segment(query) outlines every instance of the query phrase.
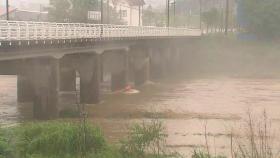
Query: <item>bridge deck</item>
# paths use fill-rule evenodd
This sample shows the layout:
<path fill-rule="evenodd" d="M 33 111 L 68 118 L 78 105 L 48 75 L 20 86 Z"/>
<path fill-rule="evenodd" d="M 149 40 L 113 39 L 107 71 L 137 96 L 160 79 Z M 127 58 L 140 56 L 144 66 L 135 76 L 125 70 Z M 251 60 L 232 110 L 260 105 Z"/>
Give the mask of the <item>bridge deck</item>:
<path fill-rule="evenodd" d="M 41 22 L 19 21 L 10 21 L 2 20 L 0 23 L 0 42 L 15 41 L 25 41 L 48 40 L 60 40 L 83 39 L 110 39 L 135 38 L 137 39 L 154 37 L 153 38 L 173 37 L 186 36 L 200 36 L 202 32 L 198 29 L 178 28 L 168 27 L 170 28 L 164 27 L 142 26 L 128 26 L 122 25 L 100 24 L 72 23 L 59 23 Z"/>

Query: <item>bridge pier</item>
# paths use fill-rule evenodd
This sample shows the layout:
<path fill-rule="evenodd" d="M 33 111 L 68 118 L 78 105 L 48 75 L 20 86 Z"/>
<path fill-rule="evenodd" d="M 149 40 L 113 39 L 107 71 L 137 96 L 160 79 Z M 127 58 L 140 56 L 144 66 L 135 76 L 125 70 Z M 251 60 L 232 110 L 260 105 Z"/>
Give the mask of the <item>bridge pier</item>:
<path fill-rule="evenodd" d="M 75 91 L 76 89 L 76 73 L 75 69 L 74 69 L 70 67 L 64 67 L 61 63 L 60 72 L 60 91 L 69 91 L 67 92 Z"/>
<path fill-rule="evenodd" d="M 59 65 L 59 61 L 56 59 L 34 59 L 32 62 L 33 73 L 32 77 L 33 81 L 34 93 L 33 101 L 34 105 L 33 109 L 34 111 L 34 117 L 38 119 L 49 119 L 54 118 L 58 116 L 58 110 L 57 106 L 58 98 L 58 87 Z"/>
<path fill-rule="evenodd" d="M 17 98 L 18 102 L 32 102 L 33 100 L 34 92 L 34 88 L 32 82 L 32 81 L 28 75 L 19 74 L 17 77 Z"/>
<path fill-rule="evenodd" d="M 85 55 L 80 58 L 78 71 L 80 75 L 80 99 L 81 103 L 88 104 L 94 104 L 99 103 L 100 99 L 100 65 L 101 67 L 100 59 L 100 55 L 92 55 L 88 54 L 90 55 Z"/>
<path fill-rule="evenodd" d="M 150 60 L 150 64 L 151 78 L 156 79 L 164 77 L 166 74 L 166 64 L 167 64 L 164 57 L 164 50 L 161 48 L 152 48 L 150 52 L 149 51 Z"/>
<path fill-rule="evenodd" d="M 143 52 L 143 47 L 139 48 L 136 48 L 131 50 L 132 52 L 132 60 L 133 76 L 135 85 L 137 85 L 138 86 L 143 84 L 150 79 L 150 60 L 149 53 L 147 49 L 146 50 L 145 48 Z"/>
<path fill-rule="evenodd" d="M 105 81 L 107 79 L 108 81 L 109 78 L 111 84 L 111 90 L 114 91 L 120 90 L 124 88 L 128 82 L 129 78 L 129 66 L 128 68 L 129 57 L 127 51 L 123 50 L 118 50 L 114 51 L 106 52 L 103 54 L 103 72 L 106 77 L 104 77 Z"/>

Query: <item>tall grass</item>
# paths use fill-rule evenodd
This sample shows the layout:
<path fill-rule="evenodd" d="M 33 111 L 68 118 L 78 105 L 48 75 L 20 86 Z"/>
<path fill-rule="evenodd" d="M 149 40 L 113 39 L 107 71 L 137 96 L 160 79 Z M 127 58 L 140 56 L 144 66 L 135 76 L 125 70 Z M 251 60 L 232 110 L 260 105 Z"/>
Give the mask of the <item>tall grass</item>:
<path fill-rule="evenodd" d="M 99 128 L 96 128 L 87 124 L 86 127 L 87 136 L 85 145 L 82 138 L 82 132 L 78 125 L 73 123 L 51 122 L 47 122 L 43 123 L 31 123 L 8 129 L 2 130 L 3 133 L 7 133 L 0 138 L 0 153 L 3 157 L 12 158 L 42 158 L 59 158 L 63 157 L 68 158 L 73 158 L 82 157 L 83 149 L 89 154 L 97 154 L 102 151 L 106 149 L 106 143 L 104 138 Z M 7 134 L 10 133 L 10 135 Z"/>
<path fill-rule="evenodd" d="M 159 121 L 155 120 L 150 122 L 144 122 L 141 124 L 134 124 L 130 129 L 130 131 L 126 139 L 121 141 L 121 146 L 117 147 L 108 145 L 106 142 L 100 129 L 92 126 L 86 123 L 85 126 L 81 126 L 80 123 L 68 123 L 55 121 L 36 123 L 29 123 L 10 128 L 0 130 L 0 158 L 170 158 L 179 157 L 179 154 L 167 150 L 166 145 L 166 140 L 167 136 L 164 125 Z"/>
<path fill-rule="evenodd" d="M 123 158 L 167 158 L 180 157 L 180 155 L 174 152 L 171 152 L 167 150 L 166 143 L 166 139 L 168 135 L 166 134 L 164 124 L 158 120 L 152 120 L 150 123 L 144 122 L 141 124 L 137 124 L 133 125 L 130 129 L 130 132 L 127 138 L 121 142 L 121 146 L 120 150 L 123 156 Z"/>
<path fill-rule="evenodd" d="M 233 153 L 232 157 L 237 158 L 277 158 L 280 156 L 278 152 L 275 149 L 273 145 L 274 144 L 273 139 L 274 141 L 273 136 L 271 132 L 271 127 L 270 120 L 268 119 L 266 111 L 264 111 L 262 116 L 259 120 L 253 119 L 252 115 L 249 111 L 248 114 L 248 119 L 246 122 L 245 131 L 243 135 L 244 135 L 244 137 L 238 138 L 235 139 L 233 143 L 235 144 L 234 148 L 232 149 Z"/>

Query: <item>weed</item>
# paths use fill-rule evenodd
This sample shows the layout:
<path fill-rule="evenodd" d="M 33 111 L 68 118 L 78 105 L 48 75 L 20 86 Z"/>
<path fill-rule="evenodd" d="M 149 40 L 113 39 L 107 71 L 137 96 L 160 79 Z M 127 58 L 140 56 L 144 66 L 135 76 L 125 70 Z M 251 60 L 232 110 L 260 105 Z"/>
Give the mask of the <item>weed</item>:
<path fill-rule="evenodd" d="M 167 135 L 165 131 L 165 129 L 161 121 L 156 120 L 152 120 L 150 123 L 144 122 L 141 124 L 136 124 L 131 127 L 129 135 L 125 140 L 121 141 L 121 146 L 120 150 L 122 155 L 126 158 L 142 158 L 146 157 L 151 158 L 178 157 L 179 155 L 175 153 L 167 152 L 166 145 L 166 141 Z"/>

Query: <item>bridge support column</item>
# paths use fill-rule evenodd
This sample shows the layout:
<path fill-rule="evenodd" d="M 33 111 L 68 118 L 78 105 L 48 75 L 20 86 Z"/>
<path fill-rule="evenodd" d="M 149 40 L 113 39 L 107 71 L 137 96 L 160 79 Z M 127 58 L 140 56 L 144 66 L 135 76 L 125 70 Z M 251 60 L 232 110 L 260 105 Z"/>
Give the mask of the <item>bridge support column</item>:
<path fill-rule="evenodd" d="M 49 119 L 54 118 L 58 116 L 58 109 L 57 105 L 58 99 L 58 87 L 59 65 L 59 61 L 56 59 L 34 59 L 33 64 L 33 75 L 34 97 L 33 101 L 34 105 L 34 117 L 38 119 Z"/>
<path fill-rule="evenodd" d="M 156 48 L 152 49 L 149 53 L 150 59 L 150 68 L 151 76 L 153 79 L 157 79 L 163 77 L 166 73 L 165 68 L 165 64 L 168 64 L 163 60 L 165 59 L 164 56 L 164 52 L 162 52 L 162 49 L 157 49 Z"/>
<path fill-rule="evenodd" d="M 111 85 L 112 91 L 115 91 L 123 89 L 126 85 L 126 73 L 123 69 L 123 71 L 114 73 L 112 74 Z"/>
<path fill-rule="evenodd" d="M 60 90 L 63 91 L 75 91 L 76 89 L 76 71 L 73 69 L 69 68 L 65 68 L 61 67 L 60 70 Z"/>
<path fill-rule="evenodd" d="M 101 68 L 100 59 L 100 55 L 87 55 L 82 57 L 81 59 L 79 68 L 80 78 L 80 93 L 81 103 L 88 104 L 95 104 L 99 103 L 100 99 L 100 66 Z"/>
<path fill-rule="evenodd" d="M 27 76 L 29 75 L 25 75 L 21 74 L 17 76 L 17 98 L 18 102 L 32 102 L 33 100 L 34 93 L 34 89 L 30 77 Z"/>
<path fill-rule="evenodd" d="M 115 51 L 109 51 L 104 53 L 103 56 L 103 69 L 104 74 L 106 77 L 104 79 L 111 83 L 111 90 L 114 91 L 120 90 L 124 88 L 128 82 L 130 77 L 129 76 L 129 59 L 128 52 L 125 50 L 117 50 Z"/>
<path fill-rule="evenodd" d="M 135 85 L 137 85 L 138 86 L 143 84 L 150 79 L 150 61 L 149 52 L 144 52 L 149 50 L 141 50 L 144 48 L 139 48 L 132 51 L 133 57 L 133 61 L 134 81 Z"/>
<path fill-rule="evenodd" d="M 120 62 L 122 69 L 121 69 L 118 71 L 112 73 L 111 84 L 112 88 L 111 86 L 112 91 L 116 91 L 125 88 L 125 87 L 128 82 L 129 78 L 129 73 L 128 75 L 129 69 L 129 59 L 128 52 L 124 51 L 126 52 L 120 52 L 119 55 Z"/>

